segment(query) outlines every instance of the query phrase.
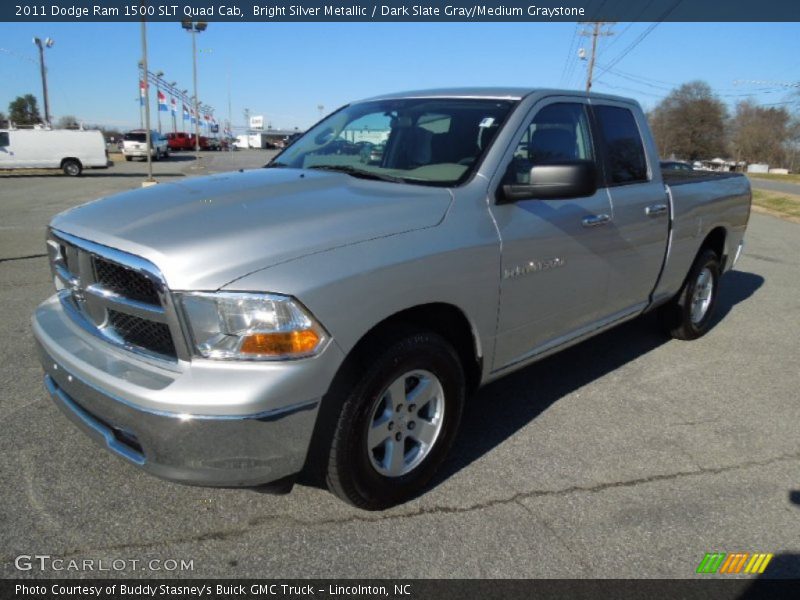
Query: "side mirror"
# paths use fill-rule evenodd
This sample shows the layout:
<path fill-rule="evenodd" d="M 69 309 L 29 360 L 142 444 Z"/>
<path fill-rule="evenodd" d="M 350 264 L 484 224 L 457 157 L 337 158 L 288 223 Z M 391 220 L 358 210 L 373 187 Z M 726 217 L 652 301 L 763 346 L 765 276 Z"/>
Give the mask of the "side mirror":
<path fill-rule="evenodd" d="M 530 168 L 528 184 L 507 184 L 502 186 L 502 196 L 499 203 L 509 203 L 521 200 L 534 199 L 564 199 L 591 196 L 597 191 L 597 168 L 594 161 L 582 160 L 536 165 Z"/>

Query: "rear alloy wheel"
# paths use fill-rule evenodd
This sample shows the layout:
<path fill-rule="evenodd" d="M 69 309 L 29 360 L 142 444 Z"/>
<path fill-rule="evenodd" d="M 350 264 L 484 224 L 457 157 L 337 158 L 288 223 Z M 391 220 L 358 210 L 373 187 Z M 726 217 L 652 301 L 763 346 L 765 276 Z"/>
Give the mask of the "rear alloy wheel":
<path fill-rule="evenodd" d="M 395 336 L 383 346 L 373 347 L 368 354 L 369 362 L 363 374 L 344 399 L 334 434 L 328 459 L 327 482 L 332 492 L 349 503 L 368 510 L 380 510 L 403 502 L 415 496 L 428 484 L 452 445 L 457 431 L 464 403 L 465 383 L 463 369 L 453 345 L 433 332 L 418 332 Z"/>
<path fill-rule="evenodd" d="M 78 160 L 74 159 L 66 159 L 62 164 L 62 169 L 65 174 L 69 176 L 75 177 L 80 175 L 82 171 L 82 165 Z"/>
<path fill-rule="evenodd" d="M 659 308 L 659 313 L 663 326 L 672 337 L 683 340 L 692 340 L 701 337 L 709 330 L 718 295 L 720 272 L 720 263 L 716 253 L 710 250 L 703 250 L 696 259 L 679 294 L 671 302 Z"/>

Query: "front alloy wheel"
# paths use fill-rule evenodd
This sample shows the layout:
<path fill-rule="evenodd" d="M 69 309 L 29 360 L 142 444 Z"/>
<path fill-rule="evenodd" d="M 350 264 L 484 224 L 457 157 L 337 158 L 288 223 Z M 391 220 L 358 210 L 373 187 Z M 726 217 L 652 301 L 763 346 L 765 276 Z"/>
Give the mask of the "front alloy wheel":
<path fill-rule="evenodd" d="M 378 473 L 387 477 L 400 477 L 412 471 L 427 457 L 441 433 L 445 413 L 444 391 L 438 378 L 428 371 L 420 370 L 405 373 L 395 380 L 376 401 L 368 427 L 366 448 L 372 465 Z"/>

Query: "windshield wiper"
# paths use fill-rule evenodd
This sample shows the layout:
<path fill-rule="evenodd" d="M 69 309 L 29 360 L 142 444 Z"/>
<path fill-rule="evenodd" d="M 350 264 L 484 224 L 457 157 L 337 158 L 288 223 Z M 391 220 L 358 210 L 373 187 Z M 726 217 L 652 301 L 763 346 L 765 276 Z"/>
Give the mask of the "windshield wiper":
<path fill-rule="evenodd" d="M 262 168 L 279 168 L 288 167 L 289 165 L 285 163 L 281 162 L 273 162 L 275 161 L 268 163 Z"/>
<path fill-rule="evenodd" d="M 310 169 L 326 170 L 340 172 L 359 178 L 392 182 L 405 182 L 405 178 L 382 174 L 381 174 L 370 171 L 363 170 L 347 165 L 316 165 L 308 167 Z"/>

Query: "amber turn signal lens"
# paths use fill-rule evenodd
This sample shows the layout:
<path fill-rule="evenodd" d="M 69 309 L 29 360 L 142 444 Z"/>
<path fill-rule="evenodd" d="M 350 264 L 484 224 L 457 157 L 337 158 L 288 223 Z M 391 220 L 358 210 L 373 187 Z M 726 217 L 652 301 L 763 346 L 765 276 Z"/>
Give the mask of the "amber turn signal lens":
<path fill-rule="evenodd" d="M 309 353 L 315 350 L 320 340 L 319 333 L 311 329 L 289 332 L 251 334 L 244 338 L 240 350 L 241 354 L 267 355 L 300 355 Z"/>

